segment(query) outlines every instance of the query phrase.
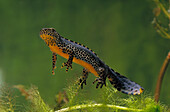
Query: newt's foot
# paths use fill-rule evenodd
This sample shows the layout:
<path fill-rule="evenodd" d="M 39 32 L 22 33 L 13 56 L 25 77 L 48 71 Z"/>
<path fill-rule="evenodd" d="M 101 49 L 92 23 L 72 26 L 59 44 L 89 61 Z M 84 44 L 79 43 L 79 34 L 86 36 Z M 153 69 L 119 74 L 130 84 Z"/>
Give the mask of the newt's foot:
<path fill-rule="evenodd" d="M 67 66 L 66 71 L 67 73 L 69 68 L 70 67 L 72 71 L 72 63 L 66 62 L 64 63 L 63 63 L 61 68 L 65 67 L 66 66 Z"/>
<path fill-rule="evenodd" d="M 79 84 L 81 87 L 81 89 L 83 89 L 83 85 L 86 85 L 86 79 L 82 78 L 79 79 Z"/>
<path fill-rule="evenodd" d="M 56 65 L 52 71 L 52 74 L 55 75 L 54 69 L 55 71 L 56 67 Z"/>
<path fill-rule="evenodd" d="M 87 69 L 84 68 L 83 71 L 83 75 L 79 80 L 79 84 L 81 87 L 81 89 L 83 89 L 83 85 L 86 85 L 86 81 L 88 77 L 88 73 L 89 73 Z"/>
<path fill-rule="evenodd" d="M 107 80 L 100 77 L 95 79 L 95 81 L 93 82 L 93 84 L 97 82 L 96 88 L 98 88 L 100 86 L 100 88 L 102 88 L 104 84 L 106 86 L 106 82 L 105 81 Z M 101 85 L 101 86 L 100 85 Z"/>

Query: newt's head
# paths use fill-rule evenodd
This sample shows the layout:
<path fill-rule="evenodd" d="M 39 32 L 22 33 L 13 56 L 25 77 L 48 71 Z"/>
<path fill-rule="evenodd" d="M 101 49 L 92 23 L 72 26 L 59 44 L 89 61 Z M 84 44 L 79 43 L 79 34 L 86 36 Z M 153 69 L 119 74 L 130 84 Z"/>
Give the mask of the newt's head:
<path fill-rule="evenodd" d="M 56 42 L 60 40 L 60 35 L 56 32 L 54 28 L 42 28 L 40 31 L 40 37 L 45 41 L 47 45 L 51 45 L 52 47 L 52 45 L 56 45 Z"/>

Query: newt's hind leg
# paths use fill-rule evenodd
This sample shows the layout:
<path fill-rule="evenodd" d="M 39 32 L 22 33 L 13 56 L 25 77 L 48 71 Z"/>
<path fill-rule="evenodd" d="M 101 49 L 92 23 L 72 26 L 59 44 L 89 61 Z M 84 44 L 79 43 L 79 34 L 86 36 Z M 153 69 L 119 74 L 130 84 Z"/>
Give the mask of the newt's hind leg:
<path fill-rule="evenodd" d="M 68 61 L 64 63 L 63 63 L 61 68 L 64 68 L 62 67 L 67 66 L 66 71 L 67 73 L 70 66 L 71 70 L 72 68 L 72 63 L 74 55 L 72 54 L 70 54 L 69 57 Z"/>
<path fill-rule="evenodd" d="M 86 86 L 86 81 L 88 77 L 89 71 L 88 70 L 84 68 L 83 71 L 83 76 L 80 78 L 79 83 L 81 85 L 81 89 L 83 89 L 83 85 L 85 84 Z"/>
<path fill-rule="evenodd" d="M 54 75 L 55 74 L 54 71 L 56 68 L 57 55 L 56 53 L 53 53 L 52 58 L 52 74 Z"/>
<path fill-rule="evenodd" d="M 95 81 L 93 82 L 93 84 L 97 82 L 96 88 L 98 88 L 100 86 L 100 88 L 102 88 L 104 84 L 106 86 L 106 74 L 105 74 L 105 71 L 104 68 L 101 67 L 99 67 L 99 72 L 100 72 L 99 77 L 95 79 Z M 101 86 L 100 85 L 101 85 Z"/>
<path fill-rule="evenodd" d="M 93 83 L 94 84 L 95 82 L 97 82 L 96 88 L 98 88 L 100 86 L 100 88 L 102 88 L 104 84 L 106 86 L 106 78 L 100 77 L 95 79 L 95 81 Z M 101 85 L 101 86 L 100 86 Z"/>

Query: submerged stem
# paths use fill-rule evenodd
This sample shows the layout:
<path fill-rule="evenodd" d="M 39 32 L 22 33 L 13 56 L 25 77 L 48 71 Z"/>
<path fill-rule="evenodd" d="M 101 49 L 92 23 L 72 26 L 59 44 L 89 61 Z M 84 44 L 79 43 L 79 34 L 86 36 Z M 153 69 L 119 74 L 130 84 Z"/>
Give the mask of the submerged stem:
<path fill-rule="evenodd" d="M 170 60 L 170 50 L 164 62 L 160 71 L 159 75 L 156 86 L 155 95 L 155 101 L 158 102 L 159 100 L 160 93 L 162 82 L 166 69 L 168 66 L 168 64 Z"/>
<path fill-rule="evenodd" d="M 119 106 L 113 105 L 106 104 L 108 105 L 102 104 L 82 104 L 84 105 L 79 105 L 65 108 L 55 111 L 56 112 L 62 112 L 74 110 L 79 109 L 86 108 L 99 107 L 106 107 L 110 108 L 123 110 L 134 111 L 144 111 L 141 109 L 136 109 Z"/>
<path fill-rule="evenodd" d="M 163 5 L 159 0 L 155 0 L 155 2 L 162 10 L 167 17 L 170 18 L 170 15 Z"/>

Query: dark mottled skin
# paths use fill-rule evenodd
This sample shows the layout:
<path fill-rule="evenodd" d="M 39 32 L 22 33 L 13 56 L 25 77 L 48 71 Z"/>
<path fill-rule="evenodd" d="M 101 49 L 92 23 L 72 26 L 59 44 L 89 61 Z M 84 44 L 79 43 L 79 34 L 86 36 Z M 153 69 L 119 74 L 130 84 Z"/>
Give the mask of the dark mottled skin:
<path fill-rule="evenodd" d="M 47 45 L 55 46 L 56 44 L 61 50 L 62 48 L 62 52 L 69 55 L 69 58 L 67 62 L 63 64 L 63 68 L 64 66 L 68 66 L 66 70 L 67 72 L 70 66 L 72 69 L 72 64 L 73 58 L 75 58 L 83 61 L 89 64 L 94 68 L 98 75 L 98 77 L 93 83 L 97 82 L 96 88 L 100 87 L 101 88 L 104 86 L 102 85 L 106 85 L 105 80 L 106 82 L 106 78 L 108 78 L 111 84 L 120 91 L 127 94 L 131 94 L 135 95 L 136 94 L 140 94 L 143 90 L 143 88 L 137 84 L 116 72 L 103 62 L 92 50 L 87 47 L 83 45 L 65 38 L 61 36 L 52 28 L 43 28 L 40 32 L 40 33 L 41 38 L 44 39 Z M 83 84 L 87 85 L 86 84 L 86 80 L 88 76 L 89 71 L 85 68 L 83 70 L 83 76 L 80 80 L 81 87 L 83 88 Z M 57 58 L 57 54 L 53 53 L 53 70 L 54 70 L 56 59 L 54 58 Z M 42 34 L 53 36 L 51 37 L 45 37 L 41 36 Z"/>

